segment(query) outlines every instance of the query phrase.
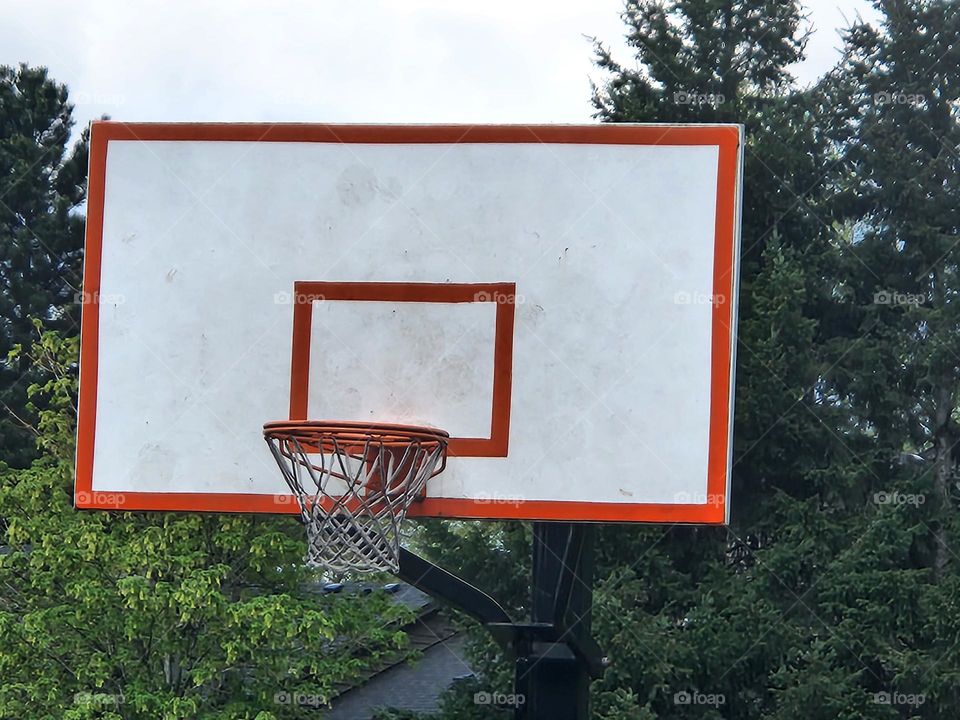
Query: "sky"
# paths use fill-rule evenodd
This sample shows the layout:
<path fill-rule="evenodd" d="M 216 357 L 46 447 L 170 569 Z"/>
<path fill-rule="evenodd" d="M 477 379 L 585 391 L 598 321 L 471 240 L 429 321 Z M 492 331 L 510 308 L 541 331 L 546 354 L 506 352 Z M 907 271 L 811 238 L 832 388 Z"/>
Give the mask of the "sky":
<path fill-rule="evenodd" d="M 219 121 L 549 123 L 592 122 L 590 81 L 604 78 L 592 64 L 591 35 L 611 47 L 618 60 L 632 66 L 632 56 L 623 39 L 622 0 L 487 0 L 469 3 L 446 0 L 273 0 L 85 0 L 4 0 L 0 6 L 0 64 L 46 65 L 56 79 L 70 86 L 78 128 L 103 114 L 125 121 Z M 837 30 L 859 14 L 870 20 L 877 15 L 866 0 L 808 0 L 807 7 L 813 31 L 806 60 L 794 70 L 801 82 L 811 82 L 836 62 L 841 43 Z"/>

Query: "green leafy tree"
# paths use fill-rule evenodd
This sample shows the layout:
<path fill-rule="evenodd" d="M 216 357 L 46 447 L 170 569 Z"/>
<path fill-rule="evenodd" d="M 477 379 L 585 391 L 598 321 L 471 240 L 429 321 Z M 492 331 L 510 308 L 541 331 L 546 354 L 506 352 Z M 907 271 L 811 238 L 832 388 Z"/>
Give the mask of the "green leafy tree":
<path fill-rule="evenodd" d="M 38 432 L 42 455 L 28 469 L 4 471 L 0 483 L 0 718 L 215 719 L 313 717 L 342 684 L 353 682 L 385 657 L 405 657 L 405 637 L 396 623 L 408 615 L 383 593 L 360 596 L 322 595 L 302 561 L 304 544 L 302 529 L 294 519 L 243 515 L 153 514 L 75 511 L 72 498 L 77 339 L 46 331 L 21 355 L 50 379 L 30 387 L 31 398 L 40 403 Z"/>
<path fill-rule="evenodd" d="M 49 328 L 77 334 L 80 308 L 75 298 L 80 289 L 83 219 L 76 211 L 84 200 L 87 153 L 86 134 L 68 150 L 73 121 L 66 87 L 51 80 L 44 68 L 16 67 L 0 66 L 0 459 L 15 467 L 26 467 L 36 452 L 30 428 L 37 420 L 27 412 L 27 386 L 41 379 L 23 357 L 8 359 L 8 352 L 16 345 L 29 342 L 33 331 L 31 318 L 41 318 Z"/>

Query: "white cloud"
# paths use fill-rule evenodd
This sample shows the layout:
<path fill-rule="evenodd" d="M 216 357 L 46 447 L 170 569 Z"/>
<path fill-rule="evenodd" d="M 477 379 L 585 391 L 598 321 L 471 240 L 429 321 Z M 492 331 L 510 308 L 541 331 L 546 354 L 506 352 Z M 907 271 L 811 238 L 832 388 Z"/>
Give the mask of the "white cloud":
<path fill-rule="evenodd" d="M 192 2 L 104 0 L 5 0 L 0 15 L 0 63 L 47 65 L 55 78 L 68 84 L 78 103 L 76 116 L 80 125 L 104 113 L 122 120 L 380 122 L 585 122 L 591 119 L 589 77 L 601 77 L 592 64 L 591 46 L 584 35 L 596 36 L 612 46 L 619 57 L 630 58 L 622 40 L 621 0 L 493 0 L 459 4 L 441 0 L 362 0 L 351 2 L 324 0 L 213 0 Z M 837 61 L 837 27 L 860 12 L 873 16 L 865 0 L 809 2 L 816 33 L 811 41 L 808 60 L 796 70 L 801 80 L 810 81 Z"/>

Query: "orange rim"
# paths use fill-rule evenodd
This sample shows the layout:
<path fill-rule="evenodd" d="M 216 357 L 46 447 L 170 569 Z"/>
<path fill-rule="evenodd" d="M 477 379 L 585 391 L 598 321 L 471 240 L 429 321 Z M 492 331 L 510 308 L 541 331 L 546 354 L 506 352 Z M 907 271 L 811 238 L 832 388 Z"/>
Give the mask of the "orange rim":
<path fill-rule="evenodd" d="M 263 433 L 265 437 L 274 439 L 295 438 L 312 443 L 323 440 L 324 436 L 332 437 L 348 445 L 369 438 L 374 438 L 378 443 L 388 446 L 405 446 L 414 441 L 446 444 L 450 434 L 443 430 L 421 426 L 383 423 L 370 423 L 346 421 L 275 421 L 263 424 Z"/>

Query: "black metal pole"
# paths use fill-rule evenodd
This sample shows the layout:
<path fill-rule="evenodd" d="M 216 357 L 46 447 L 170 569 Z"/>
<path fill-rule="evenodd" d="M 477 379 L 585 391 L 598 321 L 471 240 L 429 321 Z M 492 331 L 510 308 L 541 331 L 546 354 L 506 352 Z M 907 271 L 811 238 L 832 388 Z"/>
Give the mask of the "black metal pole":
<path fill-rule="evenodd" d="M 581 650 L 590 647 L 590 611 L 592 603 L 593 559 L 593 527 L 585 524 L 536 522 L 534 526 L 531 621 L 533 626 L 551 626 L 556 631 L 548 638 L 541 638 L 534 634 L 523 639 L 517 650 L 516 692 L 525 696 L 525 703 L 516 710 L 517 720 L 587 720 L 589 713 L 590 662 Z"/>

